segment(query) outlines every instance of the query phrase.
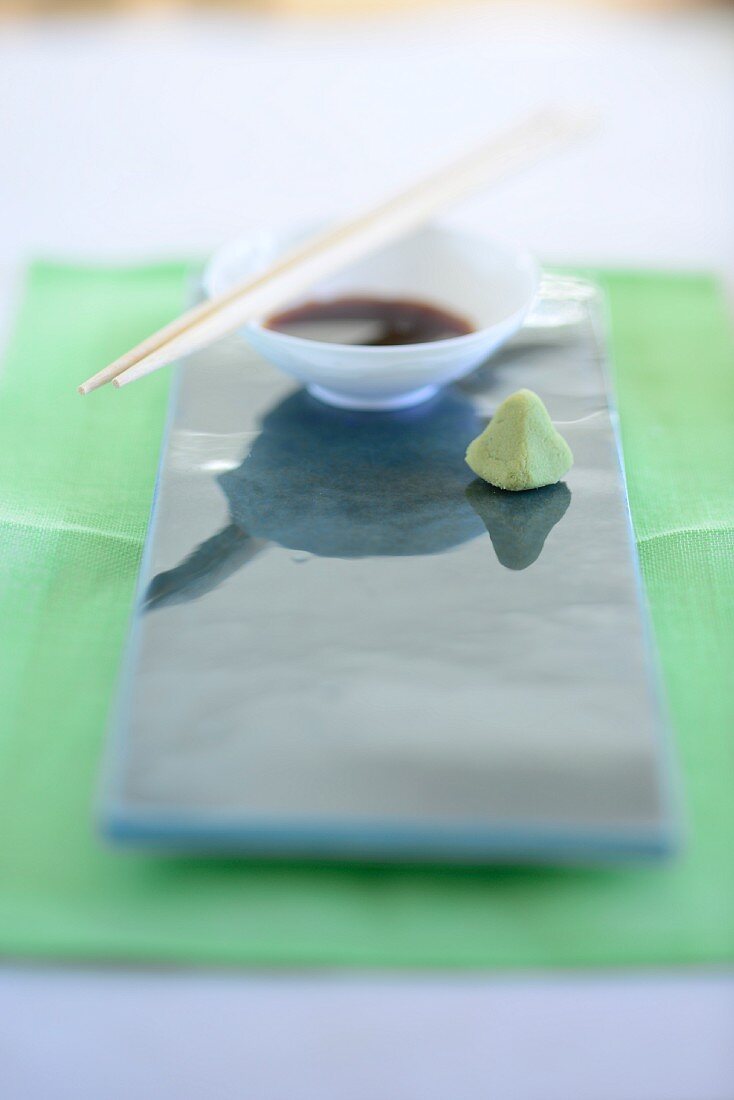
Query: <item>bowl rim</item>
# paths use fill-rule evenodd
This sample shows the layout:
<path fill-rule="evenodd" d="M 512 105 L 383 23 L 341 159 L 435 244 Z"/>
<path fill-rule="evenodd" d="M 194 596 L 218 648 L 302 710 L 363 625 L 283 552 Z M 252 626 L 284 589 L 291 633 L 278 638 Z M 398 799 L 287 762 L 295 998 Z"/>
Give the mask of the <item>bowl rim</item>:
<path fill-rule="evenodd" d="M 281 343 L 286 347 L 310 349 L 312 354 L 316 352 L 348 352 L 369 355 L 405 357 L 427 349 L 454 349 L 480 343 L 499 328 L 515 322 L 529 311 L 538 293 L 542 272 L 539 261 L 529 249 L 510 240 L 485 233 L 463 230 L 432 220 L 419 228 L 431 228 L 454 237 L 482 241 L 502 252 L 517 265 L 525 268 L 530 276 L 531 288 L 526 300 L 516 309 L 487 326 L 448 339 L 385 346 L 375 345 L 344 344 L 334 341 L 324 341 L 293 335 L 269 328 L 262 321 L 252 320 L 243 324 L 242 330 L 265 334 L 268 339 Z M 243 234 L 222 244 L 212 253 L 204 268 L 202 283 L 207 299 L 213 297 L 210 286 L 214 272 L 228 254 L 249 243 L 255 243 L 267 235 L 261 230 L 255 230 L 250 234 Z M 299 227 L 295 226 L 290 229 L 272 230 L 274 236 L 285 237 L 296 232 Z M 323 222 L 320 226 L 308 225 L 308 229 L 323 227 Z"/>

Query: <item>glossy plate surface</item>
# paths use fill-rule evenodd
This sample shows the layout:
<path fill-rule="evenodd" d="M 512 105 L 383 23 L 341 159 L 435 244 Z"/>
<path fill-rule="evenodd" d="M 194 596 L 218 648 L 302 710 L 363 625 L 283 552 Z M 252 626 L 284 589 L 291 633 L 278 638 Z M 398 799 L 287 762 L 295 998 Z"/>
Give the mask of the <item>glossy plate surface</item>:
<path fill-rule="evenodd" d="M 585 860 L 662 853 L 675 846 L 666 739 L 650 656 L 624 487 L 606 393 L 600 303 L 587 284 L 563 281 L 555 287 L 577 324 L 534 331 L 463 382 L 418 408 L 387 413 L 346 411 L 323 406 L 236 341 L 206 352 L 181 367 L 143 570 L 141 595 L 128 647 L 104 788 L 103 829 L 116 841 L 189 850 L 369 858 Z M 540 393 L 577 460 L 565 483 L 531 493 L 505 494 L 475 480 L 463 460 L 466 447 L 504 396 L 524 385 Z"/>

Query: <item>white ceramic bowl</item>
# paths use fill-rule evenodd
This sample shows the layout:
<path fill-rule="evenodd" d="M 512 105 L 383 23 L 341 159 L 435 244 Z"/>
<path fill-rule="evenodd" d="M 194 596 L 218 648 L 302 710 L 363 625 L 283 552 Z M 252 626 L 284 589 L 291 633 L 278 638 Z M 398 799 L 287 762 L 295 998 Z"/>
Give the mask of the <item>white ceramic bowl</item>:
<path fill-rule="evenodd" d="M 249 343 L 269 361 L 305 384 L 313 395 L 332 405 L 358 409 L 389 409 L 414 405 L 432 396 L 441 386 L 470 373 L 518 330 L 536 295 L 539 282 L 538 264 L 527 251 L 478 235 L 472 235 L 437 225 L 429 225 L 319 284 L 296 302 L 349 294 L 415 298 L 453 310 L 473 323 L 476 332 L 435 342 L 382 347 L 346 345 L 316 341 L 269 330 L 255 320 L 240 330 Z M 213 255 L 204 272 L 204 288 L 209 297 L 220 294 L 264 267 L 280 253 L 306 235 L 303 230 L 297 233 L 261 233 L 226 244 Z"/>

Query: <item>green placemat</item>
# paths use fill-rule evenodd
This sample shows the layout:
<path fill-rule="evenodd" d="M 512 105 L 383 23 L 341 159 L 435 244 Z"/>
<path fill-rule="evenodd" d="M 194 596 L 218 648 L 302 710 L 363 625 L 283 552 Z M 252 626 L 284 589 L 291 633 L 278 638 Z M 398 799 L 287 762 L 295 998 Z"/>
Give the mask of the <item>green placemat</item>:
<path fill-rule="evenodd" d="M 725 309 L 715 282 L 707 277 L 595 272 L 609 294 L 613 324 L 613 349 L 633 514 L 682 757 L 691 839 L 685 855 L 669 866 L 595 871 L 317 866 L 169 860 L 106 851 L 93 834 L 91 809 L 107 712 L 123 643 L 150 502 L 168 383 L 163 373 L 129 389 L 78 398 L 74 384 L 178 311 L 184 300 L 186 275 L 182 264 L 118 270 L 37 265 L 31 270 L 21 314 L 0 381 L 0 527 L 3 557 L 0 602 L 0 950 L 17 955 L 234 963 L 495 967 L 697 962 L 734 959 L 734 690 L 734 371 Z"/>

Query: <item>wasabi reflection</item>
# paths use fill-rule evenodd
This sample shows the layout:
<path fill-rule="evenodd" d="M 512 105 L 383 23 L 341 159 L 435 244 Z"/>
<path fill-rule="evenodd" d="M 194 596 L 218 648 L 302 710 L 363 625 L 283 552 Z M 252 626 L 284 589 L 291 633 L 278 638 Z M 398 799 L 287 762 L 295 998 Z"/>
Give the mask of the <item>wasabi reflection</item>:
<path fill-rule="evenodd" d="M 484 523 L 499 561 L 508 569 L 523 570 L 536 561 L 552 528 L 562 519 L 570 504 L 571 492 L 564 482 L 521 492 L 511 492 L 497 488 L 478 478 L 465 489 L 466 498 Z"/>

